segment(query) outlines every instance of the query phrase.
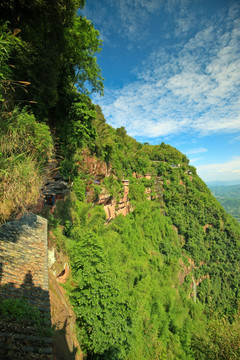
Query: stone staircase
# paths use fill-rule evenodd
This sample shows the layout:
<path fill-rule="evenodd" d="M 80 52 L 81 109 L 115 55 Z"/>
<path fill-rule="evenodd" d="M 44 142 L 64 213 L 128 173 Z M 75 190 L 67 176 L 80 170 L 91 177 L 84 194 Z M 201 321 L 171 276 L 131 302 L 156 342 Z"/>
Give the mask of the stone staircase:
<path fill-rule="evenodd" d="M 51 322 L 49 292 L 48 267 L 47 262 L 47 220 L 31 213 L 27 213 L 19 220 L 13 221 L 5 224 L 0 227 L 0 301 L 7 299 L 25 299 L 26 302 L 38 309 L 41 313 L 41 329 L 35 320 L 23 319 L 13 319 L 10 321 L 0 319 L 0 359 L 9 360 L 53 360 L 52 349 Z"/>

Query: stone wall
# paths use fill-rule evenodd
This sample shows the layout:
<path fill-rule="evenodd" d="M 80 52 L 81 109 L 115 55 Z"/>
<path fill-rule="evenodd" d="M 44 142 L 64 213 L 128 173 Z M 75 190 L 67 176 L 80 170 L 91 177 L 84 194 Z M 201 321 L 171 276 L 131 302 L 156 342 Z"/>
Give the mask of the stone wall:
<path fill-rule="evenodd" d="M 0 250 L 1 272 L 1 285 L 9 283 L 13 283 L 15 287 L 19 287 L 26 281 L 26 277 L 31 280 L 32 284 L 45 290 L 48 290 L 48 278 L 47 255 L 47 220 L 37 215 L 27 213 L 19 219 L 2 225 L 0 228 Z"/>

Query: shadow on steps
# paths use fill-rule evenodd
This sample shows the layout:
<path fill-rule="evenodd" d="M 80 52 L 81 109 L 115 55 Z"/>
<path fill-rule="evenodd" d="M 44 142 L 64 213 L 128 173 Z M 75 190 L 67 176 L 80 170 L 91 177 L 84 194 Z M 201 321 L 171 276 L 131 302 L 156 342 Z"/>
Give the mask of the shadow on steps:
<path fill-rule="evenodd" d="M 53 360 L 52 345 L 52 339 L 51 318 L 49 294 L 47 290 L 44 290 L 40 287 L 34 286 L 31 271 L 28 271 L 22 284 L 18 287 L 12 282 L 0 286 L 0 315 L 1 319 L 0 324 L 0 358 L 7 360 L 17 359 L 20 360 Z"/>

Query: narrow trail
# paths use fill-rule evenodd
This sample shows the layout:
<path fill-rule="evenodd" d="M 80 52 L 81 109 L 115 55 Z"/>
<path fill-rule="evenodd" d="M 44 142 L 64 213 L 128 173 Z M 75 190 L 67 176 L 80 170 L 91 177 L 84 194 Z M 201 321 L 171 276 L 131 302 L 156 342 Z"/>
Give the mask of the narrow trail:
<path fill-rule="evenodd" d="M 192 276 L 193 285 L 193 289 L 194 301 L 196 304 L 197 292 L 196 287 L 196 283 L 194 277 Z"/>

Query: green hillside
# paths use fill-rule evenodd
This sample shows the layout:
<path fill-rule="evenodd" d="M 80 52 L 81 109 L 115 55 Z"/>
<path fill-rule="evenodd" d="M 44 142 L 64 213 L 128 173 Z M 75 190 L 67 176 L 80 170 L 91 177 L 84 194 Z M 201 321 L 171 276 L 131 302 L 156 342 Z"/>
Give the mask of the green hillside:
<path fill-rule="evenodd" d="M 67 254 L 71 264 L 71 277 L 65 287 L 76 314 L 78 339 L 87 359 L 120 360 L 186 359 L 191 360 L 240 359 L 239 287 L 240 283 L 240 225 L 223 208 L 197 174 L 185 155 L 171 146 L 163 143 L 154 146 L 140 143 L 128 135 L 123 127 L 115 129 L 108 125 L 99 106 L 93 104 L 89 96 L 91 91 L 102 92 L 103 87 L 101 74 L 94 55 L 100 50 L 99 33 L 94 28 L 90 21 L 80 15 L 76 15 L 78 7 L 84 5 L 84 1 L 65 0 L 35 1 L 29 5 L 25 2 L 20 2 L 18 7 L 14 0 L 0 3 L 1 24 L 0 31 L 0 99 L 1 103 L 0 126 L 1 133 L 0 160 L 0 222 L 6 221 L 19 211 L 23 211 L 36 202 L 44 180 L 45 166 L 57 157 L 60 174 L 72 185 L 68 198 L 58 204 L 53 214 L 43 208 L 42 214 L 48 218 L 53 240 L 57 249 Z M 129 180 L 128 209 L 126 216 L 120 215 L 108 219 L 100 200 L 102 193 L 118 207 L 125 193 L 122 179 Z M 47 69 L 53 58 L 57 60 L 51 69 Z M 52 17 L 54 13 L 56 27 L 53 32 Z"/>

